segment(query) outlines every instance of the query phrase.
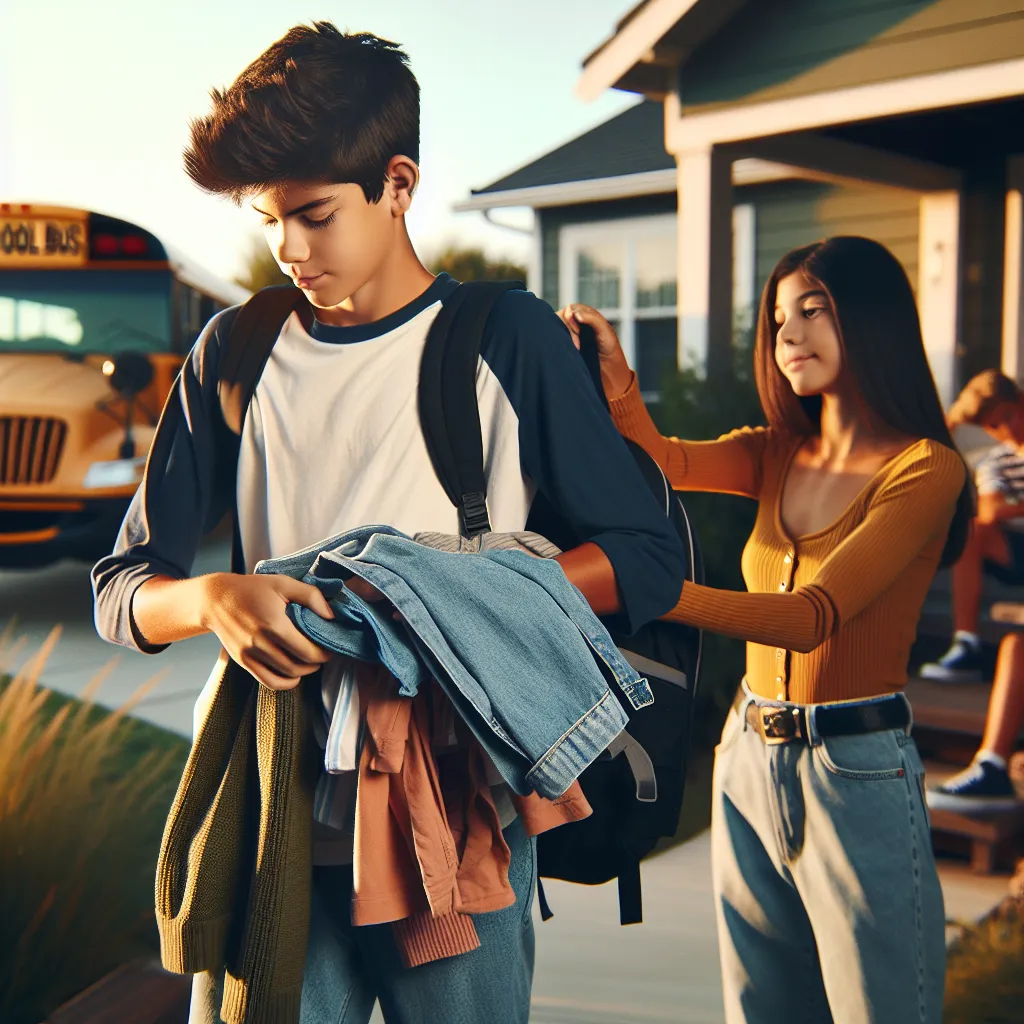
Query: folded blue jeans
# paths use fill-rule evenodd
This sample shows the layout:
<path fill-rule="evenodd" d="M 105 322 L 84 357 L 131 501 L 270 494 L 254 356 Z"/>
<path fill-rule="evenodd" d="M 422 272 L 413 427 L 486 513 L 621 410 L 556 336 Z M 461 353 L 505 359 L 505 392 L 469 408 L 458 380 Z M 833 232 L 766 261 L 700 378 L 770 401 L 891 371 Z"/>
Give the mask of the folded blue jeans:
<path fill-rule="evenodd" d="M 398 679 L 401 694 L 412 696 L 427 679 L 435 678 L 514 791 L 524 796 L 534 791 L 548 798 L 560 796 L 626 726 L 627 716 L 612 687 L 635 709 L 654 702 L 649 684 L 624 660 L 602 624 L 556 562 L 511 549 L 453 553 L 429 548 L 387 526 L 369 526 L 347 532 L 293 555 L 259 563 L 257 573 L 283 573 L 319 587 L 331 605 L 336 619 L 326 620 L 300 605 L 290 605 L 289 613 L 302 633 L 325 649 L 369 661 L 380 661 Z M 401 613 L 402 621 L 394 621 L 388 605 L 365 603 L 343 585 L 353 574 L 371 583 Z"/>

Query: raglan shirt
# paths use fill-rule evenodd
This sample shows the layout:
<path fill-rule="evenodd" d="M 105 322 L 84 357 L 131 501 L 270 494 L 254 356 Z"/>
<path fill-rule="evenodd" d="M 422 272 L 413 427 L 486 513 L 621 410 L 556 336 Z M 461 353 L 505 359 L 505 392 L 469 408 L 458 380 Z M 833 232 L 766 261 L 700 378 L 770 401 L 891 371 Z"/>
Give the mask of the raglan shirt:
<path fill-rule="evenodd" d="M 219 362 L 237 307 L 216 315 L 198 339 L 167 402 L 151 450 L 144 479 L 129 508 L 113 553 L 96 564 L 92 574 L 97 632 L 107 640 L 152 654 L 165 648 L 147 645 L 132 620 L 131 605 L 136 588 L 152 576 L 188 577 L 202 535 L 236 504 L 247 572 L 261 559 L 280 557 L 353 527 L 384 523 L 411 535 L 418 532 L 459 533 L 458 515 L 435 475 L 420 425 L 417 396 L 420 360 L 429 327 L 457 282 L 442 273 L 415 301 L 377 322 L 340 328 L 315 321 L 308 333 L 296 314 L 287 322 L 263 372 L 238 439 L 225 427 L 217 395 Z M 683 548 L 602 405 L 563 324 L 546 303 L 526 291 L 511 291 L 498 300 L 482 340 L 476 383 L 482 430 L 489 515 L 495 532 L 523 531 L 536 492 L 542 491 L 582 537 L 600 546 L 615 569 L 623 609 L 614 625 L 628 633 L 673 608 L 679 597 L 685 570 Z"/>
<path fill-rule="evenodd" d="M 1002 528 L 1024 533 L 1024 455 L 1014 445 L 998 444 L 985 454 L 975 468 L 975 478 L 978 495 L 998 495 L 1008 504 L 1021 505 L 1021 514 L 1017 517 L 1001 520 Z"/>

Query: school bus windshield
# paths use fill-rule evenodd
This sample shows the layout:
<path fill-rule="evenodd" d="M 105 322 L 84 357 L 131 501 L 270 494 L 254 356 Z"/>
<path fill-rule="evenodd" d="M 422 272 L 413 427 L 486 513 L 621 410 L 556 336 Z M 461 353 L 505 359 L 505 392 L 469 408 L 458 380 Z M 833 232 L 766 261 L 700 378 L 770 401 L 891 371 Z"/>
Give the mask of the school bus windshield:
<path fill-rule="evenodd" d="M 150 353 L 171 351 L 171 276 L 169 272 L 122 270 L 41 270 L 0 270 L 0 356 L 6 353 L 114 354 L 128 350 Z"/>

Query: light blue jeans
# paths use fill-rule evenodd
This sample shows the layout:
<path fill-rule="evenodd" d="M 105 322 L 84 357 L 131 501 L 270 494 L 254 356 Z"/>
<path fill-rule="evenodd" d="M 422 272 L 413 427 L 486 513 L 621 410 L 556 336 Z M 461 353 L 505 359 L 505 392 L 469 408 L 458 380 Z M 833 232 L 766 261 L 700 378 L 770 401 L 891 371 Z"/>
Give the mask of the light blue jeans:
<path fill-rule="evenodd" d="M 406 969 L 401 962 L 390 925 L 353 927 L 350 917 L 352 867 L 314 867 L 309 940 L 301 1000 L 300 1024 L 367 1024 L 378 999 L 387 1024 L 526 1024 L 529 1020 L 535 945 L 532 909 L 536 880 L 536 841 L 527 837 L 519 818 L 503 830 L 512 854 L 508 877 L 516 896 L 516 904 L 503 910 L 473 916 L 481 946 L 472 952 Z M 208 973 L 195 975 L 189 1024 L 220 1024 L 221 985 Z"/>
<path fill-rule="evenodd" d="M 635 710 L 654 703 L 648 679 L 639 676 L 618 650 L 608 632 L 557 562 L 514 549 L 456 553 L 426 547 L 386 525 L 355 528 L 288 556 L 258 563 L 255 572 L 284 574 L 321 588 L 337 617 L 326 621 L 301 605 L 289 605 L 289 613 L 302 633 L 329 651 L 384 664 L 401 683 L 400 694 L 412 696 L 420 680 L 434 677 L 512 789 L 523 796 L 535 791 L 548 798 L 559 797 L 623 730 L 629 718 L 610 687 L 614 686 Z M 370 606 L 343 586 L 355 574 L 378 589 L 402 615 L 403 623 L 396 622 L 385 605 Z"/>
<path fill-rule="evenodd" d="M 812 742 L 767 746 L 745 720 L 745 705 L 730 712 L 716 754 L 713 784 L 712 862 L 727 1024 L 941 1024 L 944 987 L 945 951 L 943 899 L 933 856 L 923 790 L 923 768 L 912 737 L 899 730 L 830 738 L 812 735 Z"/>

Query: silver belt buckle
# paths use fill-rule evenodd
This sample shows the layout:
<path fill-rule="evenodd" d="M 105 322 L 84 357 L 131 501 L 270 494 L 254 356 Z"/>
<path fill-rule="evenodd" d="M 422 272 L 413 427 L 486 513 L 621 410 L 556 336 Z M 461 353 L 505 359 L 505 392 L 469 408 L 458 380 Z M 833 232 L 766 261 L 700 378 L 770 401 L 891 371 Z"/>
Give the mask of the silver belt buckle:
<path fill-rule="evenodd" d="M 801 737 L 802 731 L 797 713 L 793 709 L 767 706 L 763 706 L 758 708 L 761 725 L 761 732 L 763 740 L 766 745 L 775 745 L 782 744 Z"/>

